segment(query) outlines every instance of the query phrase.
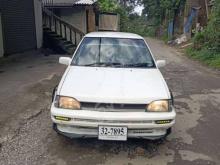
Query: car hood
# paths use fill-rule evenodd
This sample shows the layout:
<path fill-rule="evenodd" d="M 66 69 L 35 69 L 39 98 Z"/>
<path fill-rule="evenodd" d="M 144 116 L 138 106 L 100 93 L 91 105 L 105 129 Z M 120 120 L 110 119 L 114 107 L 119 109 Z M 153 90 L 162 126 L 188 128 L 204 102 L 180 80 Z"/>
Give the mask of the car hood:
<path fill-rule="evenodd" d="M 159 70 L 155 68 L 151 69 L 140 69 L 118 68 L 92 67 L 88 67 L 70 66 L 66 72 L 64 76 L 58 91 L 58 95 L 73 97 L 78 100 L 82 102 L 114 103 L 140 104 L 147 104 L 153 101 L 163 99 L 169 99 L 170 97 L 168 89 L 166 84 Z"/>

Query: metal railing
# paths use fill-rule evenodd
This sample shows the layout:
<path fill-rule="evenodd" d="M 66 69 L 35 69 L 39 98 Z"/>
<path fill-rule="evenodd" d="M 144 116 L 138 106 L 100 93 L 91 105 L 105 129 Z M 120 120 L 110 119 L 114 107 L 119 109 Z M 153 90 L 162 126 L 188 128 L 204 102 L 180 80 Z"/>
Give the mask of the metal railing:
<path fill-rule="evenodd" d="M 85 34 L 80 30 L 75 27 L 67 22 L 61 18 L 57 16 L 52 12 L 49 9 L 43 8 L 43 21 L 44 27 L 46 27 L 50 29 L 51 31 L 55 32 L 55 33 L 68 41 L 70 41 L 74 44 L 73 45 L 77 46 Z M 52 2 L 54 0 L 47 0 Z"/>
<path fill-rule="evenodd" d="M 43 7 L 52 6 L 53 6 L 53 0 L 41 0 L 42 2 Z"/>

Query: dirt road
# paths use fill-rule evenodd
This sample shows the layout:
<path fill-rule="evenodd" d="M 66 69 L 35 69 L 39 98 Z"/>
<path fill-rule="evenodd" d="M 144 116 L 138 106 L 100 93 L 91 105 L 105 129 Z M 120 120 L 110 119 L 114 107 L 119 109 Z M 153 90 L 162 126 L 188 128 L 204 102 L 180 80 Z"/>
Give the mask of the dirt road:
<path fill-rule="evenodd" d="M 150 46 L 157 59 L 167 59 L 167 66 L 161 70 L 175 96 L 175 105 L 177 113 L 177 118 L 175 127 L 172 134 L 164 141 L 152 141 L 131 139 L 126 142 L 111 142 L 99 141 L 95 139 L 90 139 L 72 140 L 59 136 L 52 130 L 49 109 L 51 98 L 51 92 L 54 86 L 58 84 L 65 67 L 57 63 L 59 56 L 50 56 L 46 57 L 38 53 L 28 52 L 25 56 L 4 64 L 0 64 L 0 165 L 16 164 L 39 165 L 43 164 L 54 165 L 149 165 L 193 165 L 197 164 L 204 165 L 220 165 L 220 145 L 219 141 L 220 137 L 220 73 L 209 69 L 199 64 L 188 59 L 176 50 L 165 45 L 160 41 L 152 39 L 147 39 Z"/>

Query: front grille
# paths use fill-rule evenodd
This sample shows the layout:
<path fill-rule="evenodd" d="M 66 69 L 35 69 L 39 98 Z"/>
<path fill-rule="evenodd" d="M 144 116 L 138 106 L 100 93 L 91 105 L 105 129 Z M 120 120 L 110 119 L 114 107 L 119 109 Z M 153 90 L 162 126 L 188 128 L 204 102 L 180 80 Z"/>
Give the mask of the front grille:
<path fill-rule="evenodd" d="M 127 120 L 100 120 L 92 119 L 88 119 L 74 118 L 73 121 L 85 122 L 94 123 L 99 123 L 114 124 L 150 124 L 154 122 L 150 120 L 133 120 L 135 121 Z"/>
<path fill-rule="evenodd" d="M 151 129 L 129 129 L 129 132 L 132 133 L 136 134 L 140 134 L 153 133 L 153 130 Z"/>
<path fill-rule="evenodd" d="M 85 133 L 89 134 L 91 133 L 98 134 L 98 128 L 90 127 L 74 126 L 58 125 L 59 129 L 66 128 L 68 127 L 69 128 L 76 131 L 76 130 L 85 132 Z M 138 135 L 147 134 L 152 134 L 155 130 L 160 131 L 156 129 L 136 129 L 128 128 L 128 134 L 137 134 L 135 135 L 140 134 Z"/>
<path fill-rule="evenodd" d="M 90 103 L 82 102 L 81 105 L 81 109 L 84 110 L 98 111 L 105 112 L 144 112 L 145 110 L 146 104 L 119 104 L 103 103 Z"/>

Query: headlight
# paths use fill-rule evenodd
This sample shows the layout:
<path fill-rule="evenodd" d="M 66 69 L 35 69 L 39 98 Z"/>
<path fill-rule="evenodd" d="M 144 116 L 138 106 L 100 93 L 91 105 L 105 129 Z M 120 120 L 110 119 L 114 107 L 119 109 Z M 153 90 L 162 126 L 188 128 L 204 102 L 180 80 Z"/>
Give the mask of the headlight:
<path fill-rule="evenodd" d="M 75 99 L 70 97 L 62 96 L 57 96 L 55 102 L 55 107 L 60 108 L 68 109 L 79 110 L 81 107 L 80 102 L 79 102 Z"/>
<path fill-rule="evenodd" d="M 171 107 L 170 102 L 169 100 L 158 100 L 160 101 L 155 101 L 149 104 L 146 108 L 148 112 L 166 112 L 170 111 L 170 105 Z"/>

